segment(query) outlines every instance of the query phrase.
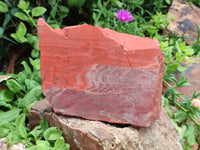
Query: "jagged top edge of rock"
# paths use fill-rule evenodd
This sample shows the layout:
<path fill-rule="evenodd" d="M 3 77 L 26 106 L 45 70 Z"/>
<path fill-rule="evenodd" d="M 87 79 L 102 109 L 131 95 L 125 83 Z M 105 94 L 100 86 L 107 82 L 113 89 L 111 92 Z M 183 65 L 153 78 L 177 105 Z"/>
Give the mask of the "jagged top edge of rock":
<path fill-rule="evenodd" d="M 149 49 L 153 50 L 152 49 L 160 50 L 160 48 L 159 43 L 157 39 L 151 39 L 147 37 L 142 37 L 134 35 L 124 33 L 120 33 L 116 31 L 106 28 L 101 28 L 103 27 L 89 25 L 85 23 L 85 24 L 73 26 L 68 26 L 64 28 L 60 29 L 53 29 L 47 24 L 43 18 L 39 18 L 37 24 L 38 28 L 45 27 L 49 29 L 51 31 L 64 37 L 65 37 L 65 31 L 71 29 L 79 28 L 82 26 L 90 27 L 91 29 L 95 29 L 99 31 L 105 36 L 111 40 L 112 40 L 116 42 L 116 44 L 120 44 L 120 46 L 122 46 L 125 51 L 142 50 Z"/>

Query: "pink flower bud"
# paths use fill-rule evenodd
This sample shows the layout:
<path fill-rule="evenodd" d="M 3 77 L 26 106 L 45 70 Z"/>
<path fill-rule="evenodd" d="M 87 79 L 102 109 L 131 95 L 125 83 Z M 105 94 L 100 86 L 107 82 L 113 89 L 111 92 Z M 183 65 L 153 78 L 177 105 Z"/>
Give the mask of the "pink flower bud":
<path fill-rule="evenodd" d="M 193 99 L 192 102 L 192 104 L 196 107 L 200 108 L 200 100 L 198 99 Z"/>

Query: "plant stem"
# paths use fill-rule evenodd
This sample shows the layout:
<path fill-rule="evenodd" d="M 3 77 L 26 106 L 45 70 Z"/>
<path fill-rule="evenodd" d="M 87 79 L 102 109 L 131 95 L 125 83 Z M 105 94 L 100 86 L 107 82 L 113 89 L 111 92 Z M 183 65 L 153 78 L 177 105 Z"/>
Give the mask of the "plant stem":
<path fill-rule="evenodd" d="M 122 31 L 122 22 L 120 21 L 119 30 L 120 34 Z"/>
<path fill-rule="evenodd" d="M 32 22 L 33 25 L 37 30 L 37 26 L 33 19 L 29 14 L 28 12 L 24 11 L 28 17 L 31 22 Z"/>
<path fill-rule="evenodd" d="M 200 126 L 200 122 L 199 124 L 192 116 L 191 117 L 189 113 L 189 117 L 198 128 Z"/>
<path fill-rule="evenodd" d="M 187 114 L 188 110 L 184 108 L 184 107 L 179 104 L 180 103 L 176 101 L 175 104 L 175 105 L 185 112 L 186 112 Z M 194 118 L 195 117 L 193 117 L 189 114 L 188 113 L 188 117 L 193 121 L 196 126 L 200 126 L 200 123 L 197 122 Z M 166 86 L 171 86 L 167 81 L 163 80 L 164 83 L 168 85 Z M 183 100 L 185 101 L 183 97 L 180 95 L 179 97 Z"/>
<path fill-rule="evenodd" d="M 171 86 L 167 81 L 163 80 L 163 81 L 167 86 Z"/>

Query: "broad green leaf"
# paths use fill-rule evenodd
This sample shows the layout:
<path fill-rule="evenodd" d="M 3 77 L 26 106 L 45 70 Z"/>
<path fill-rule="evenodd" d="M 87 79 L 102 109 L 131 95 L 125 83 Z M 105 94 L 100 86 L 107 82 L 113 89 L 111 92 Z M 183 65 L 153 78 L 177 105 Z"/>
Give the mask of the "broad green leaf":
<path fill-rule="evenodd" d="M 47 9 L 43 7 L 36 7 L 32 9 L 32 14 L 33 18 L 35 16 L 40 16 L 45 13 Z"/>
<path fill-rule="evenodd" d="M 15 122 L 15 125 L 20 134 L 21 137 L 25 139 L 27 138 L 27 133 L 25 127 L 25 114 L 24 113 L 19 116 L 17 118 Z"/>
<path fill-rule="evenodd" d="M 179 136 L 180 140 L 183 140 L 185 131 L 187 130 L 187 126 L 186 125 L 182 125 L 181 128 L 181 133 L 180 131 Z"/>
<path fill-rule="evenodd" d="M 4 122 L 0 124 L 0 138 L 4 138 L 3 137 L 7 136 L 10 131 L 10 125 L 8 121 L 4 121 Z"/>
<path fill-rule="evenodd" d="M 174 120 L 179 123 L 183 122 L 184 120 L 188 118 L 188 117 L 187 113 L 181 110 L 176 111 L 174 114 L 174 118 L 175 116 Z"/>
<path fill-rule="evenodd" d="M 164 96 L 165 97 L 167 98 L 169 96 L 173 93 L 174 87 L 170 86 L 165 93 Z"/>
<path fill-rule="evenodd" d="M 197 144 L 196 143 L 195 134 L 195 130 L 192 124 L 189 124 L 187 127 L 187 129 L 185 133 L 184 132 L 184 137 L 185 137 L 187 142 L 191 145 Z"/>
<path fill-rule="evenodd" d="M 63 149 L 64 150 L 70 150 L 70 145 L 67 143 L 65 143 Z M 55 150 L 56 150 L 56 149 L 55 148 Z"/>
<path fill-rule="evenodd" d="M 62 135 L 62 131 L 61 130 L 56 128 L 57 127 L 52 127 L 48 129 L 44 132 L 43 136 L 44 135 L 45 140 L 56 140 Z"/>
<path fill-rule="evenodd" d="M 20 126 L 25 124 L 25 114 L 23 112 L 22 114 L 18 116 L 15 122 L 15 125 L 18 130 Z"/>
<path fill-rule="evenodd" d="M 19 73 L 18 72 L 17 79 L 21 84 L 24 84 L 26 79 L 27 79 L 27 73 L 26 75 L 25 70 L 23 71 Z"/>
<path fill-rule="evenodd" d="M 51 26 L 50 24 L 51 28 L 56 29 L 60 29 L 60 25 L 58 24 L 51 24 Z"/>
<path fill-rule="evenodd" d="M 47 120 L 41 116 L 41 120 L 40 125 L 43 132 L 49 128 L 49 125 Z"/>
<path fill-rule="evenodd" d="M 40 70 L 35 70 L 37 71 L 34 71 L 33 75 L 33 79 L 39 83 L 41 84 L 42 78 L 41 80 Z"/>
<path fill-rule="evenodd" d="M 162 106 L 165 107 L 168 103 L 168 99 L 166 98 L 162 95 Z"/>
<path fill-rule="evenodd" d="M 16 14 L 15 12 L 15 16 L 22 20 L 27 21 L 28 21 L 28 18 L 26 14 L 25 16 L 25 14 L 21 12 L 17 12 Z"/>
<path fill-rule="evenodd" d="M 29 1 L 27 2 L 24 0 L 20 0 L 18 6 L 20 9 L 25 10 L 29 7 Z"/>
<path fill-rule="evenodd" d="M 50 147 L 48 147 L 45 145 L 37 145 L 35 146 L 29 147 L 28 150 L 50 150 Z"/>
<path fill-rule="evenodd" d="M 183 85 L 182 83 L 180 87 L 188 86 L 192 86 L 191 85 L 190 83 L 183 83 Z"/>
<path fill-rule="evenodd" d="M 32 11 L 29 9 L 27 10 L 23 10 L 25 14 L 28 14 Z"/>
<path fill-rule="evenodd" d="M 42 94 L 41 87 L 42 86 L 37 86 L 35 87 L 28 92 L 19 103 L 19 107 L 22 108 L 23 108 L 31 104 L 40 100 Z"/>
<path fill-rule="evenodd" d="M 14 94 L 11 92 L 7 90 L 2 90 L 0 93 L 0 103 L 1 101 L 5 102 L 9 102 L 13 101 L 14 97 Z"/>
<path fill-rule="evenodd" d="M 10 110 L 6 112 L 2 112 L 0 116 L 0 122 L 6 121 L 11 122 L 13 121 L 18 117 L 21 110 L 22 109 L 14 109 Z"/>
<path fill-rule="evenodd" d="M 39 36 L 37 36 L 37 41 L 34 42 L 33 47 L 34 49 L 38 49 L 39 51 Z"/>
<path fill-rule="evenodd" d="M 24 37 L 16 33 L 11 33 L 13 34 L 10 34 L 12 38 L 14 38 L 17 42 L 22 43 L 28 42 L 26 41 L 28 40 Z"/>
<path fill-rule="evenodd" d="M 21 40 L 20 37 L 17 37 L 19 36 L 15 33 L 11 33 L 10 36 L 18 42 L 21 43 L 23 42 Z"/>
<path fill-rule="evenodd" d="M 15 33 L 10 34 L 12 38 L 13 37 L 17 42 L 22 43 L 27 42 L 27 40 L 24 36 L 26 33 L 26 25 L 25 27 L 24 23 L 20 22 L 20 24 L 19 24 L 17 32 Z"/>
<path fill-rule="evenodd" d="M 1 26 L 0 28 L 0 38 L 3 37 L 4 31 L 4 30 Z"/>
<path fill-rule="evenodd" d="M 25 125 L 20 125 L 18 129 L 19 132 L 21 137 L 25 139 L 27 139 L 27 132 L 25 128 Z"/>
<path fill-rule="evenodd" d="M 57 139 L 55 143 L 54 149 L 52 150 L 69 150 L 70 149 L 70 145 L 67 143 L 65 143 L 65 141 L 63 137 L 61 137 Z"/>
<path fill-rule="evenodd" d="M 32 73 L 31 69 L 28 65 L 26 61 L 24 61 L 20 64 L 22 64 L 27 72 L 28 73 L 32 74 L 30 73 Z"/>
<path fill-rule="evenodd" d="M 40 86 L 40 84 L 34 80 L 29 79 L 25 79 L 25 84 L 27 88 L 27 90 L 30 90 L 37 86 Z"/>
<path fill-rule="evenodd" d="M 14 93 L 17 93 L 21 91 L 22 89 L 21 85 L 15 80 L 14 79 L 10 79 L 6 81 L 6 86 L 7 84 L 8 89 Z"/>
<path fill-rule="evenodd" d="M 0 12 L 6 13 L 7 11 L 8 13 L 8 8 L 6 4 L 7 3 L 5 3 L 1 1 L 0 2 Z"/>
<path fill-rule="evenodd" d="M 5 141 L 7 142 L 5 143 L 9 143 L 12 147 L 15 143 L 16 144 L 22 141 L 23 140 L 21 136 L 20 137 L 20 133 L 16 130 L 12 132 L 10 132 L 7 136 L 7 137 Z"/>
<path fill-rule="evenodd" d="M 55 143 L 54 150 L 69 150 L 70 149 L 70 145 L 64 142 L 66 141 L 63 139 L 65 138 L 61 137 L 57 139 Z"/>
<path fill-rule="evenodd" d="M 184 99 L 186 103 L 191 104 L 191 102 L 190 98 L 186 97 L 188 96 L 183 96 L 183 100 Z"/>
<path fill-rule="evenodd" d="M 176 63 L 171 64 L 166 67 L 166 72 L 175 72 L 179 65 L 179 64 L 175 62 Z"/>
<path fill-rule="evenodd" d="M 9 128 L 10 126 L 10 132 L 16 131 L 16 127 L 14 126 L 14 122 L 10 122 L 9 124 L 10 124 Z"/>
<path fill-rule="evenodd" d="M 77 7 L 82 7 L 84 4 L 86 0 L 69 0 L 67 1 L 70 7 L 76 6 Z"/>
<path fill-rule="evenodd" d="M 31 146 L 33 147 L 28 148 L 28 150 L 50 150 L 51 148 L 50 147 L 50 143 L 46 141 L 42 140 L 38 140 L 37 142 L 36 140 L 36 146 Z"/>
<path fill-rule="evenodd" d="M 55 6 L 54 5 L 50 12 L 50 16 L 53 18 L 55 18 L 57 10 L 57 7 Z"/>
<path fill-rule="evenodd" d="M 98 18 L 96 13 L 94 13 L 93 12 L 92 17 L 95 22 L 98 22 L 97 18 L 98 20 Z"/>
<path fill-rule="evenodd" d="M 5 107 L 11 109 L 12 109 L 12 105 L 3 101 L 0 101 L 0 107 Z"/>
<path fill-rule="evenodd" d="M 33 49 L 31 52 L 31 57 L 36 58 L 38 58 L 40 55 L 40 51 L 37 49 Z"/>
<path fill-rule="evenodd" d="M 55 144 L 54 149 L 58 150 L 62 150 L 63 146 L 64 146 L 65 142 L 63 137 L 60 137 L 56 140 Z"/>
<path fill-rule="evenodd" d="M 29 113 L 31 109 L 31 107 L 34 103 L 35 102 L 32 103 L 28 105 L 23 109 L 24 113 L 29 114 Z"/>
<path fill-rule="evenodd" d="M 183 60 L 183 58 L 182 53 L 178 52 L 175 54 L 176 58 L 177 63 L 178 62 L 182 62 Z"/>
<path fill-rule="evenodd" d="M 56 5 L 56 0 L 48 0 L 49 5 L 54 6 Z"/>
<path fill-rule="evenodd" d="M 29 33 L 27 33 L 27 38 L 29 43 L 32 44 L 36 42 L 37 40 L 38 42 L 38 40 L 37 36 L 33 35 Z"/>
<path fill-rule="evenodd" d="M 38 145 L 46 145 L 44 146 L 50 147 L 50 143 L 47 141 L 41 140 L 37 140 L 36 143 Z"/>
<path fill-rule="evenodd" d="M 67 16 L 69 11 L 69 8 L 68 8 L 64 6 L 60 5 L 59 8 L 58 15 L 63 18 Z"/>
<path fill-rule="evenodd" d="M 30 58 L 29 59 L 34 71 L 39 70 L 40 70 L 40 59 L 36 59 L 34 60 Z M 39 51 L 39 50 L 38 49 L 38 51 Z"/>
<path fill-rule="evenodd" d="M 118 0 L 111 0 L 111 4 L 113 7 L 117 7 L 116 6 L 120 8 L 122 7 L 122 2 L 121 2 Z"/>
<path fill-rule="evenodd" d="M 28 136 L 33 136 L 34 140 L 35 143 L 36 141 L 41 139 L 43 137 L 40 136 L 43 131 L 42 130 L 40 126 L 36 126 L 29 134 Z"/>
<path fill-rule="evenodd" d="M 25 25 L 23 24 L 25 23 L 20 22 L 19 27 L 18 25 L 18 29 L 16 33 L 16 34 L 20 36 L 18 37 L 22 37 L 26 34 L 26 30 L 27 30 Z"/>
<path fill-rule="evenodd" d="M 165 2 L 169 5 L 171 2 L 171 0 L 165 0 Z"/>

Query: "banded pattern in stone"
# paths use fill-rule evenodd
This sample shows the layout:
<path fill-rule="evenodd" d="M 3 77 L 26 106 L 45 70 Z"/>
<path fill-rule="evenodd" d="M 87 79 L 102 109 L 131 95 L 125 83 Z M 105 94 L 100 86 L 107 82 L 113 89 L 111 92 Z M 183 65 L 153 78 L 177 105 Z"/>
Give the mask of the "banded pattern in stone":
<path fill-rule="evenodd" d="M 107 121 L 112 123 L 131 124 L 134 126 L 148 127 L 159 117 L 161 108 L 161 102 L 162 80 L 164 73 L 164 56 L 159 47 L 159 41 L 117 32 L 109 29 L 105 29 L 85 24 L 76 26 L 68 27 L 61 29 L 51 29 L 41 18 L 38 22 L 39 41 L 40 39 L 39 47 L 41 51 L 41 65 L 42 87 L 46 97 L 52 106 L 55 112 L 67 115 L 80 117 L 93 120 Z"/>

